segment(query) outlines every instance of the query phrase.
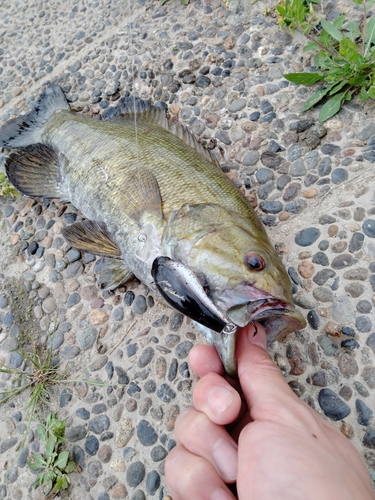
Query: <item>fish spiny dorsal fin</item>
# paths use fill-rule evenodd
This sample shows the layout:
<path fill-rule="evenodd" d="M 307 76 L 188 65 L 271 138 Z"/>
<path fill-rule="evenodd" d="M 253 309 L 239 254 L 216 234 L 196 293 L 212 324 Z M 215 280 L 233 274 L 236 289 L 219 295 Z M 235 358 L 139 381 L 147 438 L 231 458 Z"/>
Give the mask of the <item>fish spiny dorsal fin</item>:
<path fill-rule="evenodd" d="M 48 120 L 55 110 L 70 109 L 63 92 L 59 85 L 54 83 L 47 87 L 39 98 L 36 107 L 27 114 L 8 121 L 0 130 L 0 147 L 13 148 L 23 147 L 40 142 L 44 128 Z"/>
<path fill-rule="evenodd" d="M 10 181 L 20 192 L 29 196 L 37 196 L 49 198 L 59 198 L 61 194 L 59 185 L 60 183 L 60 161 L 57 153 L 52 147 L 41 144 L 36 144 L 26 147 L 12 154 L 6 159 L 5 166 L 6 172 Z"/>
<path fill-rule="evenodd" d="M 108 257 L 117 258 L 121 258 L 121 252 L 117 244 L 113 242 L 107 228 L 106 224 L 102 222 L 87 220 L 75 223 L 61 230 L 62 234 L 67 241 L 75 247 L 93 254 Z"/>
<path fill-rule="evenodd" d="M 144 222 L 142 219 L 145 215 L 150 216 L 158 221 L 163 220 L 162 205 L 162 201 L 159 186 L 156 178 L 148 169 L 140 168 L 127 177 L 125 181 L 126 182 L 128 197 L 125 204 L 124 209 L 130 218 L 140 225 Z"/>
<path fill-rule="evenodd" d="M 135 120 L 137 122 L 143 122 L 157 125 L 167 130 L 193 148 L 200 154 L 220 168 L 219 162 L 213 153 L 202 146 L 191 132 L 183 125 L 174 123 L 170 124 L 167 118 L 165 111 L 158 108 L 153 107 L 150 102 L 139 98 L 126 97 L 121 100 L 117 106 L 108 108 L 103 112 L 102 117 L 107 120 L 114 120 L 124 118 Z"/>

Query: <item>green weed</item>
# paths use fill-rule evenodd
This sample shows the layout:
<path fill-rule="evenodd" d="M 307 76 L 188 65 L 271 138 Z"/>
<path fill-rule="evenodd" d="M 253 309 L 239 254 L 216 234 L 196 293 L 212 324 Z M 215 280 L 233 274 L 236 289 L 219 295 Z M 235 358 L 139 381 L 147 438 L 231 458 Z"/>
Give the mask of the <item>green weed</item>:
<path fill-rule="evenodd" d="M 362 29 L 357 23 L 348 21 L 343 13 L 333 23 L 318 17 L 314 10 L 313 2 L 306 0 L 285 0 L 276 7 L 279 17 L 279 24 L 292 30 L 298 29 L 311 41 L 304 47 L 304 51 L 317 51 L 314 60 L 316 71 L 311 73 L 291 73 L 283 75 L 286 79 L 294 83 L 308 86 L 317 83 L 321 83 L 326 86 L 318 89 L 306 102 L 303 111 L 307 110 L 324 100 L 327 100 L 320 110 L 319 119 L 322 123 L 337 113 L 345 102 L 350 100 L 358 92 L 361 100 L 375 99 L 375 17 L 371 17 L 368 22 L 367 13 L 375 1 L 352 0 L 357 4 L 363 6 L 364 15 Z"/>
<path fill-rule="evenodd" d="M 4 173 L 0 172 L 0 196 L 5 197 L 14 196 L 19 196 L 20 194 L 18 190 L 11 184 L 7 177 Z"/>
<path fill-rule="evenodd" d="M 75 472 L 80 472 L 80 468 L 73 460 L 69 460 L 69 452 L 65 450 L 60 451 L 61 446 L 65 441 L 65 431 L 66 421 L 57 419 L 55 413 L 50 413 L 47 418 L 45 425 L 39 424 L 37 428 L 38 434 L 41 440 L 45 445 L 45 452 L 36 454 L 28 462 L 30 469 L 36 471 L 40 471 L 33 487 L 43 486 L 44 494 L 49 498 L 53 498 L 62 489 L 68 489 L 70 482 L 68 474 Z"/>

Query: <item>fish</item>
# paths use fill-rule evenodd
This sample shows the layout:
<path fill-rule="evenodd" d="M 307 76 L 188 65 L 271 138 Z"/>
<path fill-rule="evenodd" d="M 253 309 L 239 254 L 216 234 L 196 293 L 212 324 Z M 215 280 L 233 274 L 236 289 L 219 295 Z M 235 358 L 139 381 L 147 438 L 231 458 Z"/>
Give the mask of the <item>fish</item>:
<path fill-rule="evenodd" d="M 106 119 L 98 120 L 73 113 L 60 86 L 53 82 L 42 93 L 34 109 L 5 123 L 0 130 L 0 146 L 11 150 L 5 165 L 9 181 L 24 195 L 69 201 L 83 214 L 85 220 L 71 224 L 62 230 L 63 237 L 75 248 L 103 257 L 103 264 L 98 277 L 98 284 L 105 289 L 114 289 L 135 277 L 145 284 L 156 298 L 192 318 L 197 328 L 216 348 L 229 375 L 236 376 L 236 339 L 240 328 L 256 321 L 264 325 L 270 343 L 306 326 L 306 321 L 293 302 L 291 283 L 285 269 L 262 224 L 248 200 L 224 173 L 213 154 L 205 149 L 186 128 L 168 122 L 165 112 L 138 98 L 122 98 L 118 106 L 106 109 Z"/>

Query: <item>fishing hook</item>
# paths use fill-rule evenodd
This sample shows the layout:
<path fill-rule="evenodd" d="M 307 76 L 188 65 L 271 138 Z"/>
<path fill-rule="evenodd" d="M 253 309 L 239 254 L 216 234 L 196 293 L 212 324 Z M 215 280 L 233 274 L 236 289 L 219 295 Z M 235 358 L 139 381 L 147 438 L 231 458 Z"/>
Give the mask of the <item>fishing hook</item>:
<path fill-rule="evenodd" d="M 254 331 L 253 336 L 254 337 L 257 335 L 258 331 L 257 327 L 254 321 L 251 321 L 251 323 L 254 327 Z"/>

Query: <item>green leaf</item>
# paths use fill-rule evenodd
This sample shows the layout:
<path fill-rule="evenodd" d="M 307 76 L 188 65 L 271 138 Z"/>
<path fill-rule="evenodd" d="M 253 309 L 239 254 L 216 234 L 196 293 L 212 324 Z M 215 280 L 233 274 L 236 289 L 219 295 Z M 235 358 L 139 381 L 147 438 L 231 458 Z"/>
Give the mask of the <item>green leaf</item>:
<path fill-rule="evenodd" d="M 45 485 L 44 492 L 46 495 L 51 491 L 53 486 L 53 482 L 52 481 L 48 479 L 46 482 L 44 482 Z"/>
<path fill-rule="evenodd" d="M 65 469 L 65 472 L 69 474 L 70 473 L 79 471 L 79 467 L 73 460 L 69 461 Z"/>
<path fill-rule="evenodd" d="M 160 0 L 160 5 L 163 6 L 166 2 L 168 0 Z"/>
<path fill-rule="evenodd" d="M 340 91 L 346 84 L 347 86 L 348 81 L 346 80 L 344 80 L 340 82 L 336 85 L 336 83 L 332 88 L 328 95 L 333 95 Z"/>
<path fill-rule="evenodd" d="M 36 454 L 28 463 L 29 466 L 31 470 L 37 470 L 46 466 L 47 464 L 43 455 L 41 454 Z"/>
<path fill-rule="evenodd" d="M 292 82 L 297 84 L 310 85 L 322 80 L 324 78 L 318 73 L 291 73 L 287 74 L 284 74 L 283 77 Z"/>
<path fill-rule="evenodd" d="M 363 0 L 353 0 L 354 3 L 358 5 L 361 5 L 363 2 Z"/>
<path fill-rule="evenodd" d="M 181 3 L 185 5 L 188 5 L 190 0 L 180 0 Z"/>
<path fill-rule="evenodd" d="M 375 86 L 371 86 L 368 90 L 367 92 L 368 96 L 372 99 L 375 99 Z"/>
<path fill-rule="evenodd" d="M 332 84 L 323 89 L 318 91 L 313 94 L 306 102 L 303 108 L 303 112 L 309 109 L 319 102 L 326 94 L 330 91 L 334 84 Z"/>
<path fill-rule="evenodd" d="M 369 97 L 365 88 L 366 87 L 362 87 L 360 93 L 360 99 L 363 100 L 363 101 L 368 99 Z"/>
<path fill-rule="evenodd" d="M 373 15 L 367 25 L 366 36 L 365 42 L 366 46 L 364 54 L 365 58 L 371 46 L 371 44 L 375 44 L 375 18 Z"/>
<path fill-rule="evenodd" d="M 340 14 L 342 15 L 338 16 L 332 24 L 334 27 L 338 29 L 341 28 L 346 19 L 346 16 L 344 14 Z"/>
<path fill-rule="evenodd" d="M 313 42 L 309 42 L 303 49 L 304 52 L 312 50 L 317 50 L 319 49 L 319 45 L 317 43 Z"/>
<path fill-rule="evenodd" d="M 347 38 L 343 38 L 340 42 L 339 48 L 339 52 L 341 56 L 342 56 L 347 60 L 351 62 L 357 62 L 358 60 L 358 53 L 356 44 L 351 40 Z"/>
<path fill-rule="evenodd" d="M 45 427 L 41 424 L 38 424 L 37 429 L 38 434 L 40 438 L 43 442 L 46 442 L 46 431 Z"/>
<path fill-rule="evenodd" d="M 50 435 L 47 441 L 46 446 L 46 454 L 47 458 L 48 458 L 52 457 L 52 453 L 53 454 L 57 438 L 53 435 Z"/>
<path fill-rule="evenodd" d="M 340 110 L 341 106 L 346 94 L 346 90 L 336 95 L 327 101 L 323 106 L 321 110 L 319 115 L 319 119 L 321 122 L 325 121 L 330 118 L 334 115 Z"/>
<path fill-rule="evenodd" d="M 66 467 L 68 460 L 69 456 L 69 452 L 66 450 L 63 451 L 59 453 L 57 460 L 53 464 L 61 470 L 62 470 Z"/>
<path fill-rule="evenodd" d="M 343 37 L 339 30 L 329 22 L 322 18 L 321 21 L 322 26 L 325 31 L 334 39 L 337 41 L 341 41 Z"/>
<path fill-rule="evenodd" d="M 286 11 L 284 7 L 280 5 L 276 6 L 276 9 L 279 14 L 284 17 L 285 17 L 285 13 Z"/>

